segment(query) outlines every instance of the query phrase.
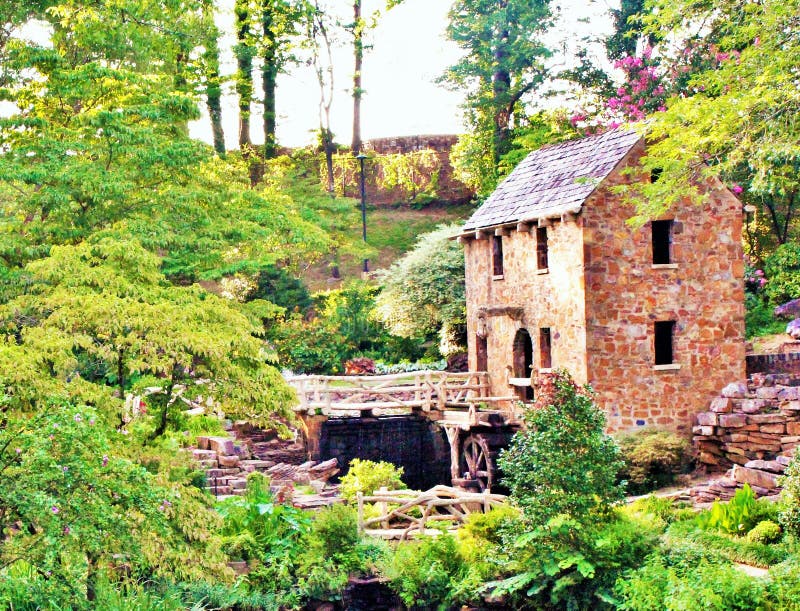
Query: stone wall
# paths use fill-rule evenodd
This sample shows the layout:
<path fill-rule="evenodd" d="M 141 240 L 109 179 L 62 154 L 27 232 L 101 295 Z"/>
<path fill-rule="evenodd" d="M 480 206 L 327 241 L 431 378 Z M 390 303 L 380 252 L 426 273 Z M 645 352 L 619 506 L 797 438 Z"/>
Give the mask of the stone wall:
<path fill-rule="evenodd" d="M 514 338 L 519 329 L 527 329 L 533 342 L 533 369 L 542 367 L 538 331 L 544 327 L 551 330 L 551 359 L 553 368 L 567 368 L 579 383 L 587 382 L 584 282 L 581 244 L 582 230 L 579 222 L 554 222 L 548 229 L 548 270 L 537 270 L 536 231 L 513 231 L 502 237 L 504 260 L 502 277 L 493 276 L 491 236 L 487 235 L 480 239 L 465 240 L 467 317 L 470 370 L 477 371 L 476 344 L 478 334 L 485 332 L 487 340 L 488 366 L 492 396 L 510 396 L 516 391 L 507 382 L 508 375 L 519 376 L 521 372 L 512 372 Z"/>
<path fill-rule="evenodd" d="M 379 187 L 377 178 L 381 171 L 379 155 L 409 154 L 425 150 L 433 150 L 438 159 L 437 201 L 449 204 L 458 204 L 470 201 L 475 196 L 474 191 L 455 178 L 450 160 L 450 151 L 459 138 L 455 135 L 419 135 L 414 136 L 373 139 L 363 142 L 364 153 L 373 158 L 365 160 L 365 182 L 367 201 L 369 205 L 389 205 L 408 201 L 411 195 L 400 188 L 384 189 Z M 334 171 L 336 188 L 344 195 L 356 198 L 360 198 L 359 181 L 356 163 L 348 157 L 347 167 L 335 162 Z"/>
<path fill-rule="evenodd" d="M 747 355 L 746 362 L 747 376 L 758 373 L 776 373 L 800 376 L 800 352 L 794 352 L 783 354 L 761 354 Z"/>
<path fill-rule="evenodd" d="M 682 201 L 661 218 L 673 220 L 671 264 L 653 265 L 651 225 L 635 228 L 625 224 L 634 211 L 611 188 L 642 177 L 621 173 L 622 166 L 635 166 L 644 149 L 641 142 L 588 200 L 581 213 L 585 245 L 582 253 L 586 268 L 588 376 L 601 406 L 607 411 L 611 430 L 624 430 L 651 425 L 664 426 L 689 433 L 694 418 L 729 380 L 745 379 L 743 260 L 741 244 L 742 204 L 715 179 L 701 186 L 706 195 L 702 206 Z M 654 321 L 676 320 L 673 345 L 674 366 L 654 366 Z"/>

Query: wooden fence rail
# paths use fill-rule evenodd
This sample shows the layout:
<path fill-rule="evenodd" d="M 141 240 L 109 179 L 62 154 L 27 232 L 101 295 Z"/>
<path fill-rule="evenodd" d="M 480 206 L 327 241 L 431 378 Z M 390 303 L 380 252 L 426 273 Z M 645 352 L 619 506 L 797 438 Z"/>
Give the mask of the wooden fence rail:
<path fill-rule="evenodd" d="M 489 391 L 488 376 L 485 372 L 456 373 L 436 371 L 420 371 L 398 374 L 367 376 L 332 376 L 312 375 L 294 376 L 287 379 L 297 392 L 299 403 L 296 409 L 300 411 L 319 411 L 326 416 L 346 412 L 367 412 L 377 409 L 443 410 L 447 408 L 467 408 L 479 402 L 488 402 L 493 399 L 487 395 Z"/>
<path fill-rule="evenodd" d="M 384 488 L 371 495 L 357 494 L 359 532 L 380 538 L 405 540 L 413 536 L 442 534 L 441 528 L 428 528 L 431 523 L 446 523 L 446 530 L 453 531 L 472 513 L 485 512 L 504 503 L 508 497 L 487 492 L 479 493 L 472 493 L 456 488 L 439 485 L 425 492 L 406 490 L 389 491 Z M 365 507 L 366 503 L 374 503 L 378 507 L 379 515 L 365 519 Z"/>

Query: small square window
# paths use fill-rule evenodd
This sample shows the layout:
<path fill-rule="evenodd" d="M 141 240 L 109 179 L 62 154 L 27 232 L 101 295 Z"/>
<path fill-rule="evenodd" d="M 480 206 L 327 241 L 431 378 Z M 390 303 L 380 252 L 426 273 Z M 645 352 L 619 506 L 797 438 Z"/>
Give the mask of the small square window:
<path fill-rule="evenodd" d="M 672 220 L 651 221 L 652 241 L 652 263 L 655 265 L 672 263 L 671 249 L 673 222 Z"/>
<path fill-rule="evenodd" d="M 675 321 L 658 321 L 654 323 L 654 339 L 655 365 L 669 365 L 674 363 L 673 345 Z"/>
<path fill-rule="evenodd" d="M 493 236 L 492 243 L 492 251 L 493 273 L 494 276 L 503 276 L 504 270 L 502 236 Z"/>
<path fill-rule="evenodd" d="M 548 246 L 547 227 L 537 227 L 536 232 L 537 263 L 537 269 L 548 269 Z"/>

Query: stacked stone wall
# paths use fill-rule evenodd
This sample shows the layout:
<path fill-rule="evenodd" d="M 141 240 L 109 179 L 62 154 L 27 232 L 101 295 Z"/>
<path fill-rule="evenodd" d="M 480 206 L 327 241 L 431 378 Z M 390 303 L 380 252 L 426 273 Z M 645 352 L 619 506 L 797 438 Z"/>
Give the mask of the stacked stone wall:
<path fill-rule="evenodd" d="M 800 352 L 782 354 L 761 354 L 747 355 L 746 360 L 746 367 L 748 376 L 759 373 L 786 374 L 800 377 Z"/>
<path fill-rule="evenodd" d="M 587 382 L 584 280 L 581 244 L 582 228 L 579 221 L 554 222 L 548 229 L 548 269 L 537 270 L 535 227 L 533 231 L 512 230 L 502 238 L 504 260 L 502 277 L 493 277 L 491 236 L 465 241 L 468 337 L 470 370 L 477 370 L 476 340 L 480 325 L 485 325 L 487 339 L 488 365 L 492 396 L 510 396 L 516 391 L 506 380 L 521 373 L 512 371 L 514 339 L 519 329 L 527 329 L 533 344 L 533 367 L 535 371 L 542 367 L 539 338 L 540 328 L 550 328 L 552 368 L 566 368 L 580 384 Z M 519 312 L 511 312 L 502 308 L 517 308 Z"/>
<path fill-rule="evenodd" d="M 635 167 L 645 148 L 640 142 L 584 205 L 584 257 L 586 269 L 588 376 L 601 406 L 607 411 L 610 430 L 627 430 L 643 426 L 662 426 L 689 433 L 695 417 L 730 379 L 745 379 L 743 264 L 741 243 L 742 215 L 741 203 L 717 181 L 709 181 L 701 187 L 707 197 L 702 208 L 686 200 L 672 207 L 664 219 L 673 219 L 672 264 L 653 265 L 651 228 L 648 223 L 638 229 L 627 224 L 634 211 L 612 187 L 646 178 L 621 171 L 626 167 Z M 673 345 L 674 365 L 658 367 L 654 363 L 654 321 L 676 320 Z"/>

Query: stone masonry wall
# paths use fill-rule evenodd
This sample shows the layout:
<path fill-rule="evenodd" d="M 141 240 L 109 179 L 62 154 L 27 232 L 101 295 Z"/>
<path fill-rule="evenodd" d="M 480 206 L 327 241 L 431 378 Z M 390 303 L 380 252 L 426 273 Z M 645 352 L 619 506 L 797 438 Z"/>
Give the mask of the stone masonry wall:
<path fill-rule="evenodd" d="M 746 360 L 747 376 L 758 373 L 779 373 L 800 376 L 800 352 L 791 352 L 793 353 L 775 354 L 761 354 L 747 355 Z"/>
<path fill-rule="evenodd" d="M 539 329 L 551 329 L 551 346 L 552 368 L 567 368 L 579 383 L 587 382 L 584 283 L 582 259 L 581 243 L 582 227 L 574 221 L 556 222 L 548 227 L 548 270 L 537 270 L 536 231 L 512 231 L 502 238 L 504 257 L 504 273 L 501 279 L 493 277 L 491 243 L 489 238 L 465 240 L 468 337 L 471 370 L 476 370 L 476 339 L 481 308 L 486 308 L 485 320 L 487 335 L 488 361 L 492 396 L 508 396 L 514 394 L 514 388 L 506 383 L 513 360 L 513 342 L 518 329 L 525 328 L 533 341 L 533 366 L 537 370 L 541 367 L 539 339 Z M 517 319 L 499 309 L 508 306 L 522 308 L 522 315 Z"/>
<path fill-rule="evenodd" d="M 637 229 L 625 224 L 634 211 L 610 188 L 637 178 L 620 173 L 621 166 L 634 165 L 645 150 L 641 142 L 588 200 L 582 211 L 585 244 L 582 253 L 586 268 L 588 378 L 597 393 L 598 403 L 608 412 L 610 430 L 626 430 L 649 425 L 665 426 L 688 433 L 695 417 L 729 380 L 745 380 L 743 261 L 740 236 L 742 224 L 741 203 L 716 180 L 703 186 L 707 196 L 702 206 L 683 201 L 662 218 L 673 220 L 672 264 L 653 266 L 650 224 Z M 676 320 L 673 346 L 674 366 L 654 367 L 654 321 Z"/>

